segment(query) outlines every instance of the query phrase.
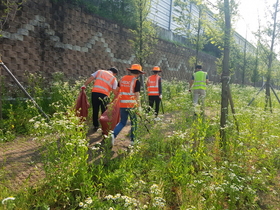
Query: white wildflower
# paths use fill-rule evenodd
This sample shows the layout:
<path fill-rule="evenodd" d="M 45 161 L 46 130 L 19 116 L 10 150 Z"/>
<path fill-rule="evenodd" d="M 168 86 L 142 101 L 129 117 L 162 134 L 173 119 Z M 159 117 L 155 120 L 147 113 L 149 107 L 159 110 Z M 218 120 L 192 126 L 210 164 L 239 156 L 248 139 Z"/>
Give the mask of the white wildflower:
<path fill-rule="evenodd" d="M 3 206 L 4 205 L 6 201 L 11 200 L 15 200 L 15 197 L 11 196 L 10 196 L 6 198 L 5 197 L 2 201 Z"/>
<path fill-rule="evenodd" d="M 91 198 L 92 197 L 88 197 L 88 199 L 87 197 L 85 201 L 87 204 L 91 204 L 93 202 Z"/>
<path fill-rule="evenodd" d="M 105 199 L 109 200 L 113 198 L 113 196 L 112 195 L 108 195 L 104 197 L 106 198 Z"/>

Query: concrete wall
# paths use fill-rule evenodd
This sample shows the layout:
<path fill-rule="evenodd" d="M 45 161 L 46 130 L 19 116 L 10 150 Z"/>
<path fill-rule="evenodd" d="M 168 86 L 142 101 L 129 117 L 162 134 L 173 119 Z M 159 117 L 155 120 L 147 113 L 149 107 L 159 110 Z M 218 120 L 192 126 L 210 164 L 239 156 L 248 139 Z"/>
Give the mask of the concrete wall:
<path fill-rule="evenodd" d="M 132 36 L 129 30 L 112 22 L 84 13 L 81 9 L 72 7 L 66 4 L 62 6 L 53 5 L 49 0 L 28 0 L 23 6 L 21 11 L 17 15 L 3 30 L 0 40 L 0 49 L 2 56 L 2 60 L 5 64 L 18 79 L 21 83 L 26 80 L 25 72 L 40 73 L 45 77 L 50 78 L 54 72 L 63 72 L 68 79 L 77 79 L 81 77 L 85 78 L 98 69 L 106 69 L 112 66 L 116 66 L 121 71 L 120 76 L 126 74 L 126 68 L 137 61 L 128 41 Z M 160 66 L 163 70 L 162 75 L 163 79 L 170 80 L 176 78 L 179 80 L 189 80 L 194 67 L 189 65 L 189 58 L 195 54 L 193 50 L 177 46 L 174 44 L 163 40 L 159 40 L 158 44 L 153 47 L 154 52 L 147 60 L 147 64 L 143 67 L 149 76 L 152 67 L 156 65 Z M 217 82 L 219 77 L 216 73 L 215 57 L 210 55 L 201 53 L 200 57 L 201 63 L 204 67 L 204 70 L 208 71 L 210 80 Z M 5 77 L 5 82 L 12 81 L 6 72 L 2 68 L 2 73 Z"/>

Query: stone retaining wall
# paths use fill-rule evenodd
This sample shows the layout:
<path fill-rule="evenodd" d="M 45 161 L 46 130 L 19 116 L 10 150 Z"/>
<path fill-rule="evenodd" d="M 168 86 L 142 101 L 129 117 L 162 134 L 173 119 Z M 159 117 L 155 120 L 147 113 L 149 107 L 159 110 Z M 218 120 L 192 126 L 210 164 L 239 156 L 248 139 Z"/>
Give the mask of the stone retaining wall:
<path fill-rule="evenodd" d="M 85 78 L 98 69 L 106 69 L 112 66 L 116 66 L 121 71 L 120 76 L 126 74 L 126 68 L 137 61 L 128 41 L 132 36 L 129 30 L 107 20 L 84 13 L 81 9 L 72 7 L 66 4 L 60 6 L 52 4 L 49 0 L 29 0 L 23 4 L 22 9 L 10 24 L 4 28 L 0 40 L 0 49 L 3 61 L 20 82 L 24 82 L 26 78 L 25 72 L 39 73 L 49 79 L 54 72 L 63 72 L 67 78 L 72 79 Z M 163 79 L 170 80 L 176 78 L 179 80 L 189 80 L 193 70 L 193 66 L 189 66 L 188 59 L 195 54 L 193 50 L 177 46 L 174 44 L 160 39 L 158 43 L 154 48 L 154 52 L 147 60 L 147 64 L 143 67 L 149 76 L 152 67 L 156 65 L 160 66 L 163 70 L 162 75 Z M 204 67 L 204 70 L 208 71 L 210 80 L 217 82 L 219 81 L 219 77 L 216 73 L 215 57 L 201 53 L 201 62 Z M 2 69 L 2 73 L 5 77 L 5 81 L 11 81 L 7 73 Z"/>

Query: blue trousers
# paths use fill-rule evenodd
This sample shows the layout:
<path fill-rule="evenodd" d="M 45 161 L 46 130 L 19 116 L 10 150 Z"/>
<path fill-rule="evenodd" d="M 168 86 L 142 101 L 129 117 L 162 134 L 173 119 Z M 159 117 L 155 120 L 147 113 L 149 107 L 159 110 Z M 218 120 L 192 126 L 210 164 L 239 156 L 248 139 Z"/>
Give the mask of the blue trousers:
<path fill-rule="evenodd" d="M 123 128 L 124 126 L 125 128 L 128 119 L 128 115 L 130 117 L 131 125 L 130 135 L 131 141 L 134 141 L 135 137 L 135 133 L 137 128 L 137 118 L 135 112 L 132 111 L 135 109 L 131 108 L 120 108 L 120 121 L 116 126 L 114 130 L 114 137 L 118 137 L 117 136 Z"/>

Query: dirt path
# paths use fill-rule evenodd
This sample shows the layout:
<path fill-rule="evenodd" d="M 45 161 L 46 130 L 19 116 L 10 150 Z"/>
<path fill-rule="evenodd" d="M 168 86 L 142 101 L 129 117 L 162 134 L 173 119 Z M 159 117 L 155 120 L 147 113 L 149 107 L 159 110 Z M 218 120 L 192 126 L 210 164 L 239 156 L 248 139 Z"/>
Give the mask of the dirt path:
<path fill-rule="evenodd" d="M 30 138 L 19 137 L 12 142 L 0 143 L 0 184 L 12 190 L 16 190 L 21 188 L 24 186 L 32 186 L 44 177 L 44 170 L 42 170 L 42 159 L 40 153 L 41 146 L 39 142 Z M 115 144 L 112 149 L 113 157 L 117 156 L 117 152 L 121 149 L 127 149 L 130 144 L 129 136 L 127 135 L 130 130 L 130 126 L 126 126 L 115 140 Z M 87 136 L 89 144 L 89 148 L 93 147 L 97 143 L 101 143 L 103 139 L 102 136 L 102 130 L 95 131 L 97 132 L 89 131 Z"/>
<path fill-rule="evenodd" d="M 40 152 L 41 147 L 40 142 L 30 138 L 18 137 L 13 141 L 4 143 L 0 143 L 0 184 L 12 190 L 16 190 L 21 188 L 24 186 L 31 186 L 35 184 L 44 177 L 44 173 L 42 159 Z M 130 126 L 128 121 L 128 125 L 124 127 L 116 139 L 114 145 L 112 149 L 112 158 L 115 158 L 118 154 L 118 150 L 127 150 L 130 144 L 130 140 L 129 136 Z M 92 159 L 91 148 L 98 143 L 104 143 L 102 136 L 102 130 L 100 129 L 95 132 L 91 130 L 88 132 L 87 137 L 89 144 L 89 162 L 96 161 Z M 165 114 L 164 119 L 170 123 L 172 116 L 171 114 Z"/>
<path fill-rule="evenodd" d="M 40 145 L 38 142 L 31 139 L 22 138 L 18 138 L 12 142 L 2 143 L 0 145 L 0 184 L 8 188 L 12 188 L 14 190 L 26 184 L 32 184 L 39 180 L 44 175 L 41 169 L 42 165 L 40 162 L 40 152 L 39 154 Z"/>

